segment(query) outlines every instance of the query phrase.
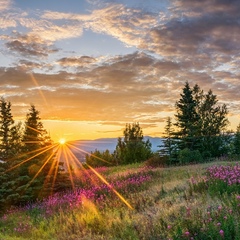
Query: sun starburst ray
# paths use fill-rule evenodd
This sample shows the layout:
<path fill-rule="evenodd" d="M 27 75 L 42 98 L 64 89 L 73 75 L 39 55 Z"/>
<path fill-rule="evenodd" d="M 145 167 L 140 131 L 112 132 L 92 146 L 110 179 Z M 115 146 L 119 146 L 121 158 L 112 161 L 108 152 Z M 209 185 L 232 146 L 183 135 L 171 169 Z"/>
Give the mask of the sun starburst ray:
<path fill-rule="evenodd" d="M 66 151 L 67 152 L 69 159 L 71 162 L 72 169 L 73 173 L 77 176 L 79 172 L 79 168 L 84 169 L 81 163 L 74 154 L 68 147 Z"/>
<path fill-rule="evenodd" d="M 38 90 L 39 93 L 43 101 L 48 108 L 49 105 L 47 101 L 46 98 L 41 89 L 36 78 L 34 77 L 33 73 L 29 73 L 31 79 L 34 84 Z"/>
<path fill-rule="evenodd" d="M 59 164 L 63 159 L 63 162 L 69 175 L 69 177 L 73 191 L 77 190 L 76 189 L 74 181 L 73 174 L 76 176 L 81 176 L 82 172 L 78 169 L 82 170 L 83 174 L 87 174 L 93 185 L 97 185 L 99 184 L 89 173 L 76 156 L 72 150 L 76 150 L 82 153 L 89 154 L 90 153 L 72 144 L 65 142 L 61 142 L 50 145 L 43 148 L 26 153 L 23 154 L 23 156 L 28 155 L 32 153 L 37 153 L 32 156 L 17 164 L 11 168 L 6 171 L 12 170 L 31 160 L 40 155 L 48 151 L 52 150 L 51 154 L 47 156 L 44 162 L 40 168 L 31 180 L 27 184 L 25 189 L 27 189 L 39 175 L 44 168 L 55 155 L 55 159 L 52 163 L 45 178 L 44 184 L 43 186 L 48 184 L 52 174 L 54 173 L 52 180 L 51 190 L 51 194 L 52 194 L 56 180 L 58 171 Z M 86 164 L 90 171 L 94 173 L 94 174 L 98 179 L 109 187 L 113 192 L 128 208 L 133 209 L 133 208 L 123 196 L 100 174 L 92 167 L 88 164 Z M 92 155 L 101 161 L 111 163 L 97 156 Z"/>
<path fill-rule="evenodd" d="M 106 179 L 93 168 L 88 164 L 87 165 L 92 172 L 104 183 L 115 193 L 126 206 L 133 210 L 134 209 L 122 195 L 113 187 L 112 186 Z"/>
<path fill-rule="evenodd" d="M 74 149 L 84 153 L 86 154 L 90 154 L 91 155 L 95 158 L 101 161 L 106 163 L 110 164 L 112 163 L 108 161 L 95 155 L 84 150 L 75 146 L 72 144 L 68 143 L 67 145 Z"/>
<path fill-rule="evenodd" d="M 20 154 L 16 157 L 10 158 L 9 161 L 14 160 L 18 158 L 20 158 L 30 154 L 43 151 L 45 149 L 49 148 L 49 146 L 46 146 L 38 149 L 36 149 L 32 151 L 27 152 Z M 56 147 L 56 144 L 55 145 Z"/>
<path fill-rule="evenodd" d="M 79 160 L 74 154 L 71 150 L 71 149 L 70 147 L 68 152 L 70 156 L 70 159 L 73 161 L 74 165 L 75 166 L 77 166 L 72 170 L 74 170 L 74 174 L 78 177 L 82 176 L 81 175 L 81 173 L 79 169 L 80 167 L 83 173 L 84 174 L 88 176 L 91 181 L 92 184 L 94 185 L 98 185 L 96 181 L 92 178 L 88 171 L 84 168 L 82 164 Z"/>
<path fill-rule="evenodd" d="M 75 189 L 75 187 L 72 174 L 72 170 L 70 168 L 70 162 L 69 164 L 70 160 L 72 164 L 76 164 L 77 166 L 81 167 L 85 170 L 83 167 L 81 162 L 77 158 L 72 151 L 72 149 L 74 149 L 84 153 L 89 154 L 89 153 L 77 147 L 72 144 L 68 143 L 62 145 L 63 152 L 69 173 L 70 180 L 74 191 Z M 88 164 L 86 164 L 91 171 L 105 184 L 110 188 L 113 192 L 128 208 L 133 209 L 133 208 L 123 196 L 114 188 L 111 185 L 106 179 L 93 168 Z M 96 156 L 99 160 L 107 162 L 109 162 Z M 89 175 L 92 182 L 96 184 L 97 183 L 93 181 L 95 180 Z M 88 171 L 84 172 L 87 173 L 87 172 Z"/>
<path fill-rule="evenodd" d="M 38 131 L 40 130 L 34 128 L 27 125 L 26 127 L 38 133 L 42 134 L 42 131 Z"/>
<path fill-rule="evenodd" d="M 16 168 L 29 161 L 42 154 L 54 148 L 55 147 L 57 146 L 55 145 L 51 145 L 46 148 L 44 146 L 44 150 L 43 150 L 40 152 L 28 158 L 23 161 L 21 161 L 21 162 L 6 170 L 6 172 L 8 172 Z"/>
<path fill-rule="evenodd" d="M 55 184 L 56 179 L 58 171 L 59 164 L 59 160 L 58 155 L 61 154 L 60 150 L 60 146 L 57 146 L 56 151 L 55 150 L 56 157 L 54 161 L 53 161 L 51 166 L 47 175 L 44 182 L 44 186 L 45 186 L 49 183 L 50 179 L 47 178 L 47 177 L 52 175 L 53 173 L 54 171 L 54 173 L 51 186 L 51 194 L 49 195 L 52 195 Z"/>
<path fill-rule="evenodd" d="M 66 165 L 67 165 L 67 169 L 69 174 L 70 182 L 71 180 L 72 189 L 75 190 L 75 185 L 73 179 L 72 172 L 69 162 L 69 160 L 67 152 L 67 148 L 64 144 L 62 147 L 63 147 L 63 153 Z"/>
<path fill-rule="evenodd" d="M 61 150 L 59 150 L 56 157 L 56 166 L 53 179 L 52 185 L 52 189 L 54 189 L 55 184 L 58 172 L 59 164 L 60 162 Z M 52 192 L 51 193 L 52 195 Z"/>
<path fill-rule="evenodd" d="M 46 165 L 52 158 L 56 152 L 54 151 L 53 151 L 50 156 L 46 157 L 46 159 L 42 166 L 41 167 L 35 175 L 27 185 L 26 188 L 28 188 L 31 184 L 37 177 L 41 172 Z"/>

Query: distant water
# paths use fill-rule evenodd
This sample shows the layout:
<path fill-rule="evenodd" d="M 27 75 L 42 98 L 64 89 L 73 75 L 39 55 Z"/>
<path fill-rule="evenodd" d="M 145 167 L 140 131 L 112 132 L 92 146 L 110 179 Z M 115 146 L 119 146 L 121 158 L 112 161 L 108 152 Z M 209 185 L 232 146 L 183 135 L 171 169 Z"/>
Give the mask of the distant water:
<path fill-rule="evenodd" d="M 85 158 L 86 154 L 90 154 L 90 153 L 95 151 L 96 150 L 102 152 L 108 149 L 111 153 L 113 153 L 116 147 L 118 139 L 116 138 L 100 138 L 102 139 L 90 140 L 80 140 L 72 142 L 71 142 L 75 147 L 76 148 L 72 148 L 73 153 L 77 156 L 76 157 L 82 161 L 85 161 Z M 147 136 L 143 138 L 145 142 L 148 138 L 152 145 L 152 151 L 155 152 L 161 149 L 157 146 L 162 145 L 162 140 L 164 139 L 157 137 L 151 137 Z"/>

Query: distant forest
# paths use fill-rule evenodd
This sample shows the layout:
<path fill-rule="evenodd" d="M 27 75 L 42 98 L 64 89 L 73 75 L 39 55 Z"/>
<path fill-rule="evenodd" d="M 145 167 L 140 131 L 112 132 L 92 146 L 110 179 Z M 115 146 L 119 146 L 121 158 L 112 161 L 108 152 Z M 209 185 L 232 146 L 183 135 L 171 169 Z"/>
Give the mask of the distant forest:
<path fill-rule="evenodd" d="M 143 130 L 138 122 L 132 123 L 127 123 L 123 132 L 123 138 L 119 138 L 114 152 L 111 152 L 107 149 L 101 152 L 97 149 L 93 152 L 86 155 L 86 162 L 83 166 L 84 168 L 95 167 L 110 166 L 140 162 L 145 162 L 146 165 L 158 166 L 175 165 L 179 165 L 209 161 L 221 157 L 238 157 L 240 154 L 240 125 L 237 126 L 236 132 L 226 131 L 229 122 L 227 118 L 228 110 L 226 104 L 220 105 L 216 95 L 210 90 L 206 93 L 197 85 L 192 87 L 186 82 L 180 95 L 180 99 L 175 104 L 176 112 L 173 118 L 168 117 L 166 121 L 165 132 L 163 144 L 159 146 L 159 151 L 152 153 L 150 140 L 144 141 Z M 2 98 L 0 104 L 0 211 L 12 205 L 18 205 L 46 197 L 56 192 L 71 188 L 74 175 L 74 167 L 70 162 L 67 169 L 63 167 L 63 163 L 56 152 L 57 144 L 53 142 L 42 124 L 39 111 L 32 104 L 23 123 L 15 123 L 11 111 L 11 103 Z"/>

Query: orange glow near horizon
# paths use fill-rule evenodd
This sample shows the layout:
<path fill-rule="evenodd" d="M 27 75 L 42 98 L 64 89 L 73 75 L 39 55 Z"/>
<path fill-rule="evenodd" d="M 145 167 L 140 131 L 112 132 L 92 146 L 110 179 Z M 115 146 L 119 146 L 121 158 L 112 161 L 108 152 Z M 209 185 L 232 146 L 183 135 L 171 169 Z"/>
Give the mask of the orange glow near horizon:
<path fill-rule="evenodd" d="M 125 123 L 113 125 L 102 124 L 98 122 L 86 121 L 75 121 L 53 120 L 42 120 L 44 127 L 49 133 L 51 138 L 54 142 L 59 143 L 59 139 L 64 138 L 66 142 L 79 140 L 94 140 L 100 138 L 117 138 L 123 136 L 123 131 L 125 127 Z M 155 127 L 145 127 L 144 124 L 139 123 L 143 129 L 144 135 L 148 135 L 154 137 L 159 137 L 163 136 L 164 129 L 165 125 L 165 122 L 161 122 Z"/>
<path fill-rule="evenodd" d="M 51 139 L 58 144 L 60 138 L 65 138 L 66 141 L 87 140 L 94 140 L 100 138 L 115 138 L 122 137 L 126 122 L 125 124 L 123 121 L 122 125 L 118 123 L 114 124 L 106 124 L 96 121 L 97 122 L 91 121 L 77 121 L 55 120 L 50 120 L 44 119 L 46 120 L 42 120 L 44 127 L 50 134 Z M 145 136 L 160 137 L 164 136 L 164 130 L 166 122 L 162 121 L 155 124 L 155 126 L 148 126 L 146 123 L 144 124 L 139 123 L 143 130 Z M 228 118 L 230 122 L 228 129 L 235 131 L 239 122 L 239 116 L 229 116 Z"/>
<path fill-rule="evenodd" d="M 104 125 L 100 123 L 96 122 L 80 121 L 72 121 L 52 120 L 42 120 L 44 127 L 49 133 L 51 138 L 54 142 L 59 143 L 60 138 L 64 138 L 66 142 L 78 140 L 92 140 L 100 138 L 107 138 L 116 137 L 122 136 L 123 129 L 117 125 Z M 124 128 L 125 124 L 123 124 Z"/>

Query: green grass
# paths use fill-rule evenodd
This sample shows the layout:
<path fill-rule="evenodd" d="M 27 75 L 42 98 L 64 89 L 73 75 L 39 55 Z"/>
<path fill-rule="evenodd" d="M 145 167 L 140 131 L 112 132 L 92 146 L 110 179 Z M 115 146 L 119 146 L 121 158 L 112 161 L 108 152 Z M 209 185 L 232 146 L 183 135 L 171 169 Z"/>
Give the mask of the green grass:
<path fill-rule="evenodd" d="M 195 185 L 190 184 L 190 178 L 201 179 L 205 174 L 207 168 L 213 165 L 226 165 L 226 162 L 214 162 L 211 163 L 177 167 L 146 169 L 140 164 L 125 166 L 113 167 L 108 169 L 101 174 L 108 180 L 121 181 L 143 175 L 150 176 L 150 179 L 138 185 L 132 185 L 116 188 L 118 191 L 133 208 L 131 209 L 118 197 L 113 193 L 109 193 L 102 191 L 98 192 L 99 196 L 105 194 L 102 200 L 97 201 L 85 198 L 80 204 L 73 207 L 65 206 L 53 208 L 51 213 L 47 213 L 44 209 L 35 208 L 26 210 L 16 209 L 9 212 L 0 218 L 0 240 L 18 240 L 22 239 L 43 240 L 75 240 L 79 239 L 84 240 L 106 239 L 111 240 L 136 240 L 140 239 L 144 240 L 175 239 L 219 239 L 240 240 L 240 205 L 239 192 L 231 191 L 228 195 L 226 191 L 219 194 L 218 189 L 207 187 L 201 180 Z"/>

